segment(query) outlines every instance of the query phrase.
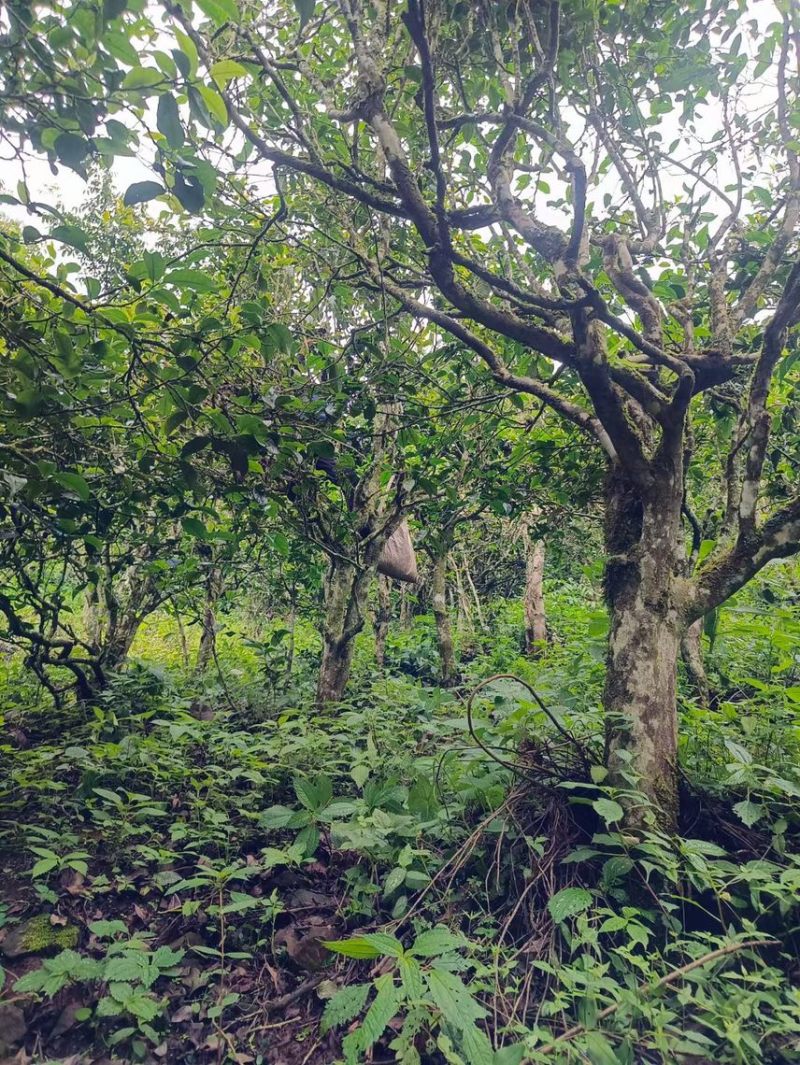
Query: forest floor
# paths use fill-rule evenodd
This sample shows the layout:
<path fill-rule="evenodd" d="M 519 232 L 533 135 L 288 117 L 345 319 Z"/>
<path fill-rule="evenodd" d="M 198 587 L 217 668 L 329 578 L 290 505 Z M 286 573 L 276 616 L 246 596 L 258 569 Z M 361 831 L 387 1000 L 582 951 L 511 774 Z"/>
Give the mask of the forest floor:
<path fill-rule="evenodd" d="M 323 715 L 312 711 L 314 635 L 301 626 L 291 682 L 270 639 L 244 640 L 241 620 L 220 636 L 217 670 L 200 679 L 184 667 L 178 636 L 166 618 L 154 618 L 134 647 L 134 663 L 90 711 L 47 709 L 14 660 L 7 661 L 2 700 L 6 739 L 0 745 L 0 962 L 5 972 L 0 999 L 0 1062 L 251 1062 L 269 1065 L 331 1065 L 332 1061 L 517 1065 L 521 1062 L 800 1062 L 798 899 L 800 895 L 800 624 L 791 605 L 762 610 L 756 597 L 723 615 L 708 664 L 717 699 L 710 709 L 682 700 L 682 767 L 688 788 L 682 837 L 668 841 L 654 831 L 634 840 L 619 831 L 620 796 L 605 786 L 600 761 L 603 614 L 579 587 L 549 588 L 554 643 L 537 662 L 520 656 L 517 605 L 494 603 L 486 632 L 461 636 L 465 678 L 459 690 L 439 689 L 431 618 L 416 619 L 413 631 L 391 633 L 386 675 L 376 675 L 368 634 L 359 644 L 351 693 L 343 706 Z M 470 689 L 495 673 L 512 673 L 533 686 L 552 716 L 589 756 L 587 768 L 520 683 L 498 681 L 467 706 Z"/>

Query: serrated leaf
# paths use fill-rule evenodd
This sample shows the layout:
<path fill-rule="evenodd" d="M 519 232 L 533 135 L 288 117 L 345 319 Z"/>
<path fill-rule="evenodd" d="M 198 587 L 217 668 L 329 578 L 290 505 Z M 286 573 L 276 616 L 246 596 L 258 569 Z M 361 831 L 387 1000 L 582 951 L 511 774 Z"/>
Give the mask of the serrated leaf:
<path fill-rule="evenodd" d="M 372 986 L 371 982 L 351 985 L 340 990 L 330 998 L 325 1007 L 320 1024 L 320 1033 L 324 1035 L 333 1028 L 349 1023 L 354 1018 L 360 1014 L 363 1009 Z"/>
<path fill-rule="evenodd" d="M 743 800 L 733 805 L 733 810 L 747 827 L 751 827 L 759 821 L 764 816 L 765 810 L 764 805 L 747 800 Z"/>
<path fill-rule="evenodd" d="M 465 947 L 465 941 L 463 937 L 453 933 L 450 929 L 442 925 L 423 931 L 416 939 L 408 952 L 414 955 L 424 957 L 434 957 Z"/>
<path fill-rule="evenodd" d="M 369 1008 L 359 1033 L 359 1043 L 362 1050 L 366 1051 L 379 1039 L 390 1022 L 396 1014 L 403 997 L 400 989 L 395 985 L 392 973 L 387 973 L 377 979 L 375 983 L 378 993 Z"/>
<path fill-rule="evenodd" d="M 148 966 L 147 957 L 137 952 L 127 951 L 126 953 L 109 959 L 105 964 L 104 973 L 104 979 L 110 983 L 117 983 L 140 982 Z"/>
<path fill-rule="evenodd" d="M 548 903 L 548 910 L 555 921 L 559 923 L 586 910 L 591 906 L 593 899 L 592 893 L 585 888 L 577 887 L 569 887 L 561 890 L 551 897 Z"/>
<path fill-rule="evenodd" d="M 58 866 L 58 859 L 50 858 L 42 858 L 36 862 L 30 871 L 31 877 L 35 878 L 44 875 Z"/>
<path fill-rule="evenodd" d="M 457 1047 L 462 1053 L 468 1065 L 494 1065 L 494 1052 L 488 1037 L 483 1030 L 473 1024 L 462 1027 L 456 1041 Z"/>
<path fill-rule="evenodd" d="M 620 1062 L 612 1045 L 602 1033 L 595 1031 L 586 1032 L 583 1038 L 587 1054 L 592 1065 L 620 1065 Z"/>
<path fill-rule="evenodd" d="M 392 934 L 381 932 L 363 934 L 361 938 L 376 948 L 382 956 L 397 958 L 401 957 L 404 953 L 404 949 L 401 942 Z"/>
<path fill-rule="evenodd" d="M 407 1000 L 413 1002 L 420 1000 L 424 994 L 424 985 L 421 967 L 415 957 L 405 956 L 399 960 L 398 969 L 402 986 Z"/>
<path fill-rule="evenodd" d="M 474 998 L 461 980 L 455 973 L 440 969 L 432 969 L 425 974 L 431 997 L 447 1022 L 455 1028 L 460 1029 L 486 1016 L 486 1011 Z"/>

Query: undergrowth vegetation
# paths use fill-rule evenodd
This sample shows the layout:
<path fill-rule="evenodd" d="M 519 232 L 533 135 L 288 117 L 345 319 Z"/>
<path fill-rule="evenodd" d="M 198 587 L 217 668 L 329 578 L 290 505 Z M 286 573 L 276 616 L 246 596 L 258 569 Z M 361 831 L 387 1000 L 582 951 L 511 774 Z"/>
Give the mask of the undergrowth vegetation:
<path fill-rule="evenodd" d="M 461 687 L 446 691 L 431 682 L 432 619 L 427 614 L 391 628 L 384 675 L 375 674 L 372 635 L 360 636 L 347 700 L 322 711 L 311 710 L 318 638 L 303 622 L 296 625 L 293 673 L 282 673 L 283 624 L 271 623 L 254 639 L 235 611 L 220 626 L 216 665 L 203 680 L 185 666 L 173 619 L 158 613 L 140 631 L 130 662 L 91 708 L 53 710 L 13 656 L 4 664 L 0 842 L 3 856 L 4 1010 L 23 1003 L 32 1038 L 24 1042 L 37 1061 L 377 1062 L 518 1065 L 522 1063 L 800 1062 L 800 977 L 797 929 L 800 892 L 800 628 L 791 588 L 774 581 L 735 601 L 717 617 L 707 665 L 715 697 L 707 709 L 682 696 L 683 825 L 676 839 L 651 826 L 634 835 L 623 827 L 623 803 L 635 799 L 608 785 L 602 762 L 601 692 L 605 617 L 586 588 L 554 581 L 548 591 L 553 639 L 537 661 L 520 654 L 521 609 L 502 598 L 490 603 L 485 631 L 474 633 Z M 24 938 L 39 936 L 36 954 Z"/>

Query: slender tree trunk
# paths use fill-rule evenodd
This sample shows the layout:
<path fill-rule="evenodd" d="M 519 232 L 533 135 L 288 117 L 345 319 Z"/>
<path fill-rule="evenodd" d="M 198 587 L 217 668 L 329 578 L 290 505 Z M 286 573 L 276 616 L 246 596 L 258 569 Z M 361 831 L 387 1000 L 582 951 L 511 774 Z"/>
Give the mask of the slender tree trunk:
<path fill-rule="evenodd" d="M 287 645 L 286 673 L 287 677 L 291 677 L 293 671 L 295 652 L 297 611 L 297 606 L 295 596 L 295 589 L 292 587 L 290 607 L 287 619 L 288 638 Z"/>
<path fill-rule="evenodd" d="M 446 685 L 452 683 L 456 676 L 457 670 L 449 612 L 447 608 L 446 589 L 447 565 L 448 552 L 445 547 L 433 560 L 431 580 L 432 607 L 436 624 L 437 638 L 440 661 L 441 682 Z"/>
<path fill-rule="evenodd" d="M 413 606 L 411 594 L 411 586 L 404 582 L 401 587 L 400 598 L 399 623 L 401 630 L 408 631 L 413 627 Z"/>
<path fill-rule="evenodd" d="M 205 671 L 216 652 L 216 636 L 217 630 L 216 607 L 223 590 L 222 576 L 219 567 L 213 566 L 208 574 L 206 581 L 206 590 L 202 623 L 201 634 L 196 663 L 196 671 L 201 674 Z"/>
<path fill-rule="evenodd" d="M 350 674 L 355 638 L 364 626 L 368 587 L 373 573 L 373 568 L 359 568 L 344 560 L 333 558 L 325 582 L 325 616 L 323 628 L 323 650 L 317 688 L 317 707 L 341 700 Z"/>
<path fill-rule="evenodd" d="M 702 645 L 703 625 L 703 618 L 698 618 L 684 631 L 681 644 L 681 653 L 689 682 L 693 693 L 702 706 L 708 706 L 710 699 L 710 694 L 708 680 L 705 668 Z"/>
<path fill-rule="evenodd" d="M 170 600 L 177 627 L 181 652 L 182 663 L 185 670 L 189 670 L 189 656 L 188 645 L 185 628 L 178 605 L 174 600 Z"/>
<path fill-rule="evenodd" d="M 637 788 L 660 810 L 659 821 L 666 830 L 675 829 L 678 814 L 676 677 L 682 627 L 678 588 L 683 559 L 683 542 L 680 523 L 682 476 L 677 462 L 669 468 L 658 470 L 654 485 L 645 492 L 639 491 L 616 472 L 609 477 L 606 522 L 606 595 L 611 616 L 604 701 L 606 716 L 606 759 L 610 782 L 622 788 Z M 628 824 L 641 824 L 641 811 L 628 807 Z"/>
<path fill-rule="evenodd" d="M 460 640 L 462 655 L 468 655 L 473 653 L 477 646 L 476 632 L 472 616 L 472 602 L 467 592 L 460 568 L 455 558 L 451 556 L 450 563 L 455 579 L 455 606 L 457 610 L 457 624 Z"/>
<path fill-rule="evenodd" d="M 384 670 L 386 643 L 391 613 L 390 579 L 380 573 L 377 577 L 377 608 L 375 618 L 375 644 L 376 662 L 380 670 Z"/>
<path fill-rule="evenodd" d="M 524 605 L 525 615 L 525 647 L 527 655 L 538 656 L 547 640 L 546 617 L 543 590 L 545 551 L 544 541 L 540 539 L 531 543 L 526 533 L 525 537 L 526 553 L 526 581 Z"/>
<path fill-rule="evenodd" d="M 466 553 L 462 546 L 463 570 L 467 586 L 468 586 L 472 595 L 475 605 L 476 614 L 481 631 L 485 631 L 486 627 L 479 595 L 472 578 Z"/>

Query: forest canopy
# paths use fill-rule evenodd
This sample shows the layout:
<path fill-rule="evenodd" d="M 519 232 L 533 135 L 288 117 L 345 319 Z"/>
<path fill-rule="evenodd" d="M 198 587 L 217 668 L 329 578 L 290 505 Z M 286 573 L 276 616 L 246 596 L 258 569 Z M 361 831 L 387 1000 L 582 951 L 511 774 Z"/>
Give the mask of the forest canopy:
<path fill-rule="evenodd" d="M 47 0 L 0 7 L 0 762 L 0 1052 L 18 1061 L 477 1064 L 800 1061 L 797 918 L 800 877 L 800 348 L 800 12 L 788 0 L 512 0 L 376 0 Z"/>

